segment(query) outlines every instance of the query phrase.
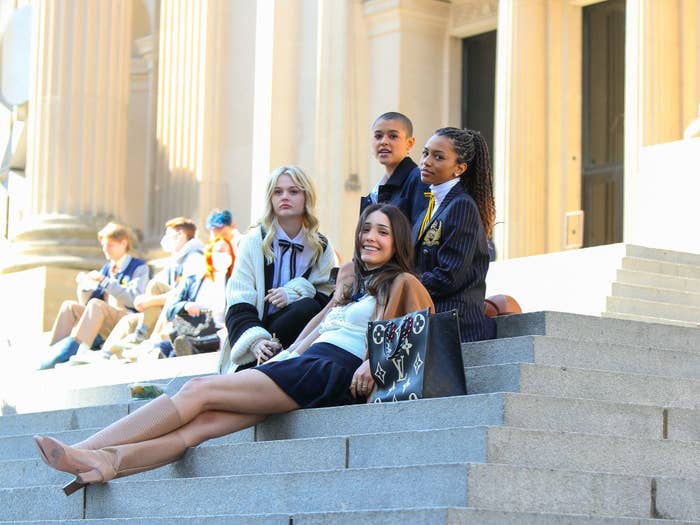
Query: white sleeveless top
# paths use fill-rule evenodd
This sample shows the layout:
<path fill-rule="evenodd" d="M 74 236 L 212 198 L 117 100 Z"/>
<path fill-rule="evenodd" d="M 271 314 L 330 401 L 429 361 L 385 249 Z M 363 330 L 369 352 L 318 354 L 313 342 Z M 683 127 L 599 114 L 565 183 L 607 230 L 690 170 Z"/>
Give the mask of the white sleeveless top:
<path fill-rule="evenodd" d="M 364 361 L 366 350 L 366 336 L 368 323 L 372 318 L 376 305 L 376 297 L 369 295 L 365 295 L 359 300 L 343 306 L 333 307 L 328 313 L 320 325 L 319 330 L 320 335 L 313 343 L 323 342 L 332 344 L 345 350 Z"/>

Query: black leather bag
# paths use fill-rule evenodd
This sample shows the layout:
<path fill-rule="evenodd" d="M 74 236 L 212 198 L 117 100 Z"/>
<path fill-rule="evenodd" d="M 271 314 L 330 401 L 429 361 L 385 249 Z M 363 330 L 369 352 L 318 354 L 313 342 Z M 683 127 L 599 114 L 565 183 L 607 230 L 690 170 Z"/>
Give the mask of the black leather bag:
<path fill-rule="evenodd" d="M 456 310 L 431 315 L 427 309 L 409 313 L 401 318 L 370 322 L 368 328 L 368 345 L 371 369 L 375 382 L 375 388 L 370 398 L 370 402 L 381 402 L 462 395 L 466 394 L 466 382 L 462 358 L 458 318 Z"/>

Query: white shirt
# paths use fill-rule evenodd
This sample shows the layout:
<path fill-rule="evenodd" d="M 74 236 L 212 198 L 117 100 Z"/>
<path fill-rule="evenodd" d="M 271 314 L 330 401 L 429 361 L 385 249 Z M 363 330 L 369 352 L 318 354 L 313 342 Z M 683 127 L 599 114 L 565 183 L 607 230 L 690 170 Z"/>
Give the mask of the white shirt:
<path fill-rule="evenodd" d="M 198 291 L 194 302 L 202 307 L 212 310 L 212 316 L 217 327 L 220 328 L 224 326 L 226 301 L 225 296 L 226 283 L 225 274 L 220 272 L 216 272 L 213 280 L 205 277 Z"/>
<path fill-rule="evenodd" d="M 277 288 L 283 286 L 291 279 L 302 276 L 309 266 L 312 258 L 312 251 L 305 243 L 303 229 L 296 235 L 294 239 L 290 239 L 281 227 L 278 226 L 276 235 L 273 244 L 274 262 L 274 271 L 272 287 Z M 280 240 L 289 242 L 304 248 L 300 251 L 292 247 L 282 247 L 279 243 Z M 291 262 L 295 259 L 295 268 L 291 268 Z"/>
<path fill-rule="evenodd" d="M 458 176 L 453 179 L 438 185 L 430 185 L 430 189 L 434 196 L 435 202 L 432 213 L 430 218 L 432 219 L 441 204 L 446 196 L 452 189 L 455 185 L 461 182 L 461 180 Z"/>
<path fill-rule="evenodd" d="M 357 301 L 349 303 L 343 306 L 332 307 L 319 326 L 319 336 L 313 343 L 327 342 L 334 345 L 364 360 L 366 349 L 366 342 L 367 326 L 373 315 L 376 305 L 376 297 L 367 294 Z"/>

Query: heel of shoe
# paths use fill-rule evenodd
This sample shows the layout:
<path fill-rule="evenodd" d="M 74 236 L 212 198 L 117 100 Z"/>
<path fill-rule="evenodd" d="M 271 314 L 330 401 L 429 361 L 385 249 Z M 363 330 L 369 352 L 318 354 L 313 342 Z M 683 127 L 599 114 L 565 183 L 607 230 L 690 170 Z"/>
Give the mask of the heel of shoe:
<path fill-rule="evenodd" d="M 66 496 L 70 496 L 71 495 L 85 486 L 85 484 L 79 481 L 76 476 L 76 479 L 70 482 L 63 487 L 63 490 Z"/>
<path fill-rule="evenodd" d="M 62 488 L 67 497 L 90 483 L 100 483 L 104 482 L 104 475 L 97 468 L 92 470 L 78 474 L 75 479 Z"/>

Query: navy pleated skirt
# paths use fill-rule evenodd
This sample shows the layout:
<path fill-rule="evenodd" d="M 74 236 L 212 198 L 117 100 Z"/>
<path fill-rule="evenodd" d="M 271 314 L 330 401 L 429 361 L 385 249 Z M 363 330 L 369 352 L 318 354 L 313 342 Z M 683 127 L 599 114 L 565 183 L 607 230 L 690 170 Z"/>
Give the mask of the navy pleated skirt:
<path fill-rule="evenodd" d="M 349 389 L 354 373 L 363 362 L 359 358 L 337 346 L 327 343 L 315 343 L 298 358 L 259 365 L 256 369 L 266 374 L 288 395 L 303 408 L 336 406 L 363 402 L 364 398 L 356 400 L 352 396 Z"/>

